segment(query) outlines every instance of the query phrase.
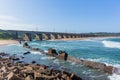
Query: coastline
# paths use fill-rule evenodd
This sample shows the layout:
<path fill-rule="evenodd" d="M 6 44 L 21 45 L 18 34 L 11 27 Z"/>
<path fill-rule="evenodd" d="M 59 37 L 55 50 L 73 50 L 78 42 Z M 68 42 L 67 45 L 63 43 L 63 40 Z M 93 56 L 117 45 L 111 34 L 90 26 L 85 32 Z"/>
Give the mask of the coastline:
<path fill-rule="evenodd" d="M 92 61 L 82 60 L 82 59 L 80 59 L 79 60 L 73 57 L 69 57 L 68 59 L 74 62 L 83 64 L 89 67 L 92 67 L 96 69 L 99 69 L 99 68 L 104 71 L 105 70 L 105 72 L 108 72 L 109 74 L 112 74 L 113 71 L 113 68 L 115 69 L 117 69 L 116 67 L 113 67 L 113 66 L 107 66 L 108 65 L 102 64 L 102 63 L 97 63 Z M 99 38 L 120 38 L 120 37 L 86 37 L 86 38 L 68 38 L 68 39 L 59 39 L 64 41 L 64 40 L 67 41 L 67 40 L 69 41 L 69 40 L 86 40 L 86 39 L 99 39 Z M 0 40 L 0 46 L 2 46 L 2 45 L 9 45 L 9 44 L 19 44 L 19 41 L 16 40 Z M 98 67 L 95 67 L 95 65 L 98 65 Z M 99 67 L 99 66 L 101 66 Z M 54 40 L 53 40 L 54 41 Z M 31 64 L 30 65 L 31 65 Z M 91 64 L 92 64 L 92 65 Z M 93 65 L 94 64 L 94 65 Z M 101 68 L 102 67 L 102 68 Z"/>
<path fill-rule="evenodd" d="M 75 40 L 82 40 L 91 39 L 95 39 L 99 38 L 97 39 L 102 38 L 120 38 L 118 35 L 118 37 L 112 36 L 108 36 L 110 37 L 90 37 L 78 38 L 70 38 L 58 39 L 52 39 L 47 41 L 52 41 L 50 40 L 55 41 L 57 40 L 62 41 L 60 40 L 64 41 Z M 19 41 L 15 40 L 9 40 L 11 39 L 7 40 L 2 39 L 4 40 L 2 40 L 1 38 L 0 42 L 0 46 L 12 44 L 19 44 Z"/>
<path fill-rule="evenodd" d="M 0 40 L 0 46 L 12 44 L 18 44 L 20 43 L 16 40 Z"/>
<path fill-rule="evenodd" d="M 116 37 L 118 36 L 114 37 L 116 36 L 111 36 L 107 37 L 89 37 L 77 38 L 69 38 L 57 39 L 52 39 L 53 41 L 58 40 L 66 41 L 73 40 L 82 40 L 91 39 L 95 39 L 99 38 L 97 39 L 102 38 L 120 38 L 120 36 Z"/>

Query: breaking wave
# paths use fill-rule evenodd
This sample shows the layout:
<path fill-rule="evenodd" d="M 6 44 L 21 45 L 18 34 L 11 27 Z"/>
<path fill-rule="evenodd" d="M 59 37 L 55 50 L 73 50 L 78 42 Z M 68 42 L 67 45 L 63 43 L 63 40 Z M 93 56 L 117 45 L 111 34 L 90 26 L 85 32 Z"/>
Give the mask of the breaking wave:
<path fill-rule="evenodd" d="M 103 43 L 105 47 L 112 48 L 119 48 L 120 50 L 120 43 L 119 42 L 109 41 L 108 41 L 105 40 L 101 42 Z"/>

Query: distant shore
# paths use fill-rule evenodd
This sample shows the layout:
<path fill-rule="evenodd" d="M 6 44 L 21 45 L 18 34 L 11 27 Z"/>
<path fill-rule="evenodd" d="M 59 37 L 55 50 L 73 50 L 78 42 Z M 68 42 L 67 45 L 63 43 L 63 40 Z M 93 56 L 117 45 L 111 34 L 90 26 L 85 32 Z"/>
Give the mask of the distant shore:
<path fill-rule="evenodd" d="M 90 39 L 103 38 L 120 38 L 120 35 L 119 37 L 115 36 L 117 37 L 113 36 L 108 36 L 110 37 L 89 37 L 77 38 L 71 38 L 59 39 L 54 39 L 57 40 L 61 40 L 65 41 L 70 40 L 83 40 Z"/>
<path fill-rule="evenodd" d="M 18 44 L 20 43 L 16 40 L 0 40 L 0 46 L 5 45 L 14 44 Z"/>
<path fill-rule="evenodd" d="M 54 39 L 57 40 L 61 40 L 65 41 L 72 40 L 84 40 L 88 39 L 101 38 L 120 38 L 120 37 L 117 37 L 112 36 L 108 37 L 89 37 L 77 38 L 71 38 L 59 39 Z M 15 40 L 0 40 L 0 46 L 12 44 L 19 44 L 19 41 Z M 53 41 L 54 41 L 54 40 L 53 39 Z"/>

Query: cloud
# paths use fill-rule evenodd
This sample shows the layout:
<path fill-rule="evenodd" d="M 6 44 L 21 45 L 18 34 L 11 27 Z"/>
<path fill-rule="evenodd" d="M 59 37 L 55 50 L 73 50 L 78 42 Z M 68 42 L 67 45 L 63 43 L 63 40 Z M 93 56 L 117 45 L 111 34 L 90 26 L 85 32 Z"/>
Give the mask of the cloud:
<path fill-rule="evenodd" d="M 17 18 L 13 16 L 0 15 L 0 20 L 4 20 L 11 21 L 16 21 L 21 20 Z"/>
<path fill-rule="evenodd" d="M 42 25 L 35 25 L 35 24 L 21 24 L 18 22 L 18 20 L 22 20 L 13 16 L 4 16 L 2 15 L 2 16 L 0 16 L 0 29 L 4 29 L 4 30 L 29 30 L 29 31 L 35 31 L 36 30 L 36 27 L 38 27 L 37 29 L 39 30 L 39 29 L 42 29 L 43 27 L 41 27 Z M 38 28 L 40 28 L 38 29 Z"/>

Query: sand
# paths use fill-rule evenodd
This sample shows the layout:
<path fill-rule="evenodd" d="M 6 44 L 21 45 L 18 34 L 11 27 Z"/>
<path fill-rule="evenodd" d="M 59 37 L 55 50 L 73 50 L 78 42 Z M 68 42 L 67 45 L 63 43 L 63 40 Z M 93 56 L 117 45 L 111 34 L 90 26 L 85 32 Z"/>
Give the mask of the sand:
<path fill-rule="evenodd" d="M 78 38 L 71 38 L 59 39 L 54 39 L 57 40 L 66 40 L 64 41 L 69 40 L 81 40 L 90 39 L 94 38 L 92 39 L 97 38 L 120 38 L 120 37 L 116 37 L 110 36 L 112 37 L 90 37 Z M 5 45 L 14 44 L 18 44 L 20 43 L 16 40 L 0 40 L 0 46 Z"/>
<path fill-rule="evenodd" d="M 107 37 L 89 37 L 77 38 L 69 38 L 57 39 L 54 40 L 61 40 L 65 41 L 70 40 L 84 40 L 89 39 L 93 39 L 106 38 L 120 38 L 118 35 L 118 37 L 116 36 L 111 36 Z"/>
<path fill-rule="evenodd" d="M 18 44 L 20 43 L 16 40 L 0 40 L 0 46 L 5 45 L 14 44 Z"/>

